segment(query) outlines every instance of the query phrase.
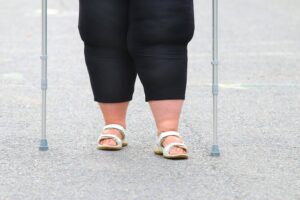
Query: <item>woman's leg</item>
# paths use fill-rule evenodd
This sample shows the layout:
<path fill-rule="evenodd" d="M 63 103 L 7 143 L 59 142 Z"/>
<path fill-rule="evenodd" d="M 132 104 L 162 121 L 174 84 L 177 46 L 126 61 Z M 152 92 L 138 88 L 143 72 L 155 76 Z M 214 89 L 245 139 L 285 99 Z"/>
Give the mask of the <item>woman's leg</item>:
<path fill-rule="evenodd" d="M 145 101 L 149 103 L 153 113 L 156 122 L 158 135 L 161 131 L 173 130 L 177 130 L 179 121 L 180 114 L 185 97 L 187 78 L 187 46 L 194 34 L 194 15 L 193 0 L 131 0 L 129 9 L 130 15 L 130 24 L 128 36 L 128 43 L 129 51 L 134 60 L 138 75 L 144 87 L 145 97 Z M 174 136 L 168 136 L 165 140 L 165 145 L 172 142 L 181 140 Z M 171 154 L 180 153 L 185 150 L 178 147 L 173 147 L 170 152 Z"/>
<path fill-rule="evenodd" d="M 169 131 L 171 130 L 178 131 L 179 125 L 180 116 L 184 100 L 183 100 L 177 99 L 179 100 L 165 100 L 149 101 L 149 104 L 151 108 L 153 115 L 154 116 L 157 128 L 157 135 L 158 135 L 163 131 Z M 163 146 L 165 146 L 172 142 L 183 142 L 182 140 L 175 136 L 168 136 L 163 142 Z M 186 153 L 184 149 L 175 147 L 170 150 L 170 154 L 175 154 Z"/>
<path fill-rule="evenodd" d="M 126 130 L 126 113 L 128 108 L 129 102 L 128 100 L 128 102 L 112 103 L 98 103 L 99 106 L 101 110 L 105 122 L 104 126 L 105 125 L 113 123 L 122 125 Z M 120 132 L 118 130 L 114 129 L 108 129 L 104 130 L 104 133 L 110 133 L 115 135 L 119 137 L 120 138 L 122 138 L 122 136 Z M 112 139 L 104 139 L 100 141 L 100 144 L 111 145 L 117 145 L 117 143 Z"/>
<path fill-rule="evenodd" d="M 126 127 L 125 121 L 126 111 L 130 100 L 132 99 L 136 77 L 136 73 L 133 61 L 127 50 L 128 8 L 128 0 L 80 0 L 79 9 L 79 18 L 78 27 L 81 38 L 84 43 L 84 49 L 85 59 L 90 79 L 91 86 L 94 97 L 94 101 L 98 102 L 104 118 L 105 124 L 116 123 Z M 103 139 L 100 143 L 112 145 L 117 145 L 113 139 Z M 121 134 L 115 129 L 108 129 L 103 132 L 115 134 L 121 138 Z"/>

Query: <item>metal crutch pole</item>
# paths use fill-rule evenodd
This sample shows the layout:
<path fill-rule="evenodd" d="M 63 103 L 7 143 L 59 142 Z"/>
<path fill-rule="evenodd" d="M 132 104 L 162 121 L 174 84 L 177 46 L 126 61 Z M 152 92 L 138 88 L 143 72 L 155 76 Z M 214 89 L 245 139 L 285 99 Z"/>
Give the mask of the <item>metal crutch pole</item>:
<path fill-rule="evenodd" d="M 42 55 L 40 56 L 42 63 L 42 77 L 41 81 L 42 97 L 42 127 L 42 131 L 39 149 L 40 151 L 44 151 L 48 150 L 48 144 L 46 136 L 46 101 L 47 81 L 47 0 L 42 0 Z"/>
<path fill-rule="evenodd" d="M 213 9 L 212 26 L 213 31 L 212 38 L 213 42 L 212 43 L 212 61 L 211 63 L 213 68 L 212 72 L 213 80 L 212 86 L 213 102 L 213 143 L 211 151 L 211 156 L 220 156 L 220 154 L 217 137 L 217 121 L 217 113 L 217 105 L 218 85 L 218 0 L 212 0 L 212 11 Z"/>

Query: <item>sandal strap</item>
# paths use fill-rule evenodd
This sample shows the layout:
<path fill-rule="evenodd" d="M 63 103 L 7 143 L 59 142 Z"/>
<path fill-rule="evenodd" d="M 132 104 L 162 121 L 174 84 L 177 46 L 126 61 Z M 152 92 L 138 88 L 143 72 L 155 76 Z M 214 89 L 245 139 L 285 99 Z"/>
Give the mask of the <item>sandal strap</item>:
<path fill-rule="evenodd" d="M 103 127 L 103 131 L 107 129 L 115 129 L 119 130 L 122 135 L 122 136 L 124 140 L 127 134 L 127 130 L 122 126 L 118 124 L 108 124 Z"/>
<path fill-rule="evenodd" d="M 171 143 L 167 145 L 163 148 L 163 154 L 167 156 L 171 155 L 169 153 L 169 152 L 171 148 L 175 146 L 178 147 L 179 147 L 185 150 L 187 154 L 187 146 L 183 143 L 173 142 L 175 143 Z"/>
<path fill-rule="evenodd" d="M 163 131 L 165 132 L 161 132 L 158 137 L 157 140 L 157 145 L 161 146 L 162 148 L 162 142 L 165 137 L 170 136 L 177 136 L 182 139 L 182 138 L 178 131 Z"/>
<path fill-rule="evenodd" d="M 108 134 L 109 133 L 105 134 L 101 134 L 98 138 L 97 142 L 98 142 L 98 145 L 102 145 L 100 143 L 99 144 L 100 140 L 105 139 L 103 138 L 113 139 L 115 140 L 117 144 L 116 146 L 118 147 L 122 147 L 122 140 L 117 136 L 112 134 Z"/>

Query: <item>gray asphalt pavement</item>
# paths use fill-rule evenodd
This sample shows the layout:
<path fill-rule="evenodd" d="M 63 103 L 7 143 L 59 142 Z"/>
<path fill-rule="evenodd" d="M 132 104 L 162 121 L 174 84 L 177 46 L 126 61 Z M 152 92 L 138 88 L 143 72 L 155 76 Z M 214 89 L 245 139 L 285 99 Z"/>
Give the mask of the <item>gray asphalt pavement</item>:
<path fill-rule="evenodd" d="M 129 107 L 127 119 L 129 146 L 119 152 L 96 151 L 96 140 L 103 124 L 103 119 L 93 98 L 83 55 L 83 46 L 77 29 L 78 11 L 78 1 L 64 0 L 49 0 L 48 34 L 49 44 L 48 54 L 47 133 L 50 151 L 44 152 L 38 151 L 41 128 L 41 62 L 39 58 L 41 49 L 41 18 L 40 1 L 12 0 L 8 1 L 0 0 L 0 181 L 0 200 L 64 199 L 88 199 L 149 200 L 155 199 L 200 200 L 300 200 L 300 192 L 300 60 L 300 2 L 295 0 L 282 1 L 278 0 L 223 0 L 219 2 L 220 33 L 219 50 L 220 63 L 219 70 L 219 140 L 221 157 L 214 158 L 209 155 L 212 142 L 211 45 L 211 1 L 194 0 L 196 29 L 194 37 L 189 46 L 189 60 L 187 94 L 181 118 L 180 130 L 190 151 L 190 158 L 186 160 L 168 160 L 153 154 L 153 146 L 155 142 L 155 126 L 149 105 L 145 103 L 143 89 L 138 78 L 136 84 L 134 98 Z"/>

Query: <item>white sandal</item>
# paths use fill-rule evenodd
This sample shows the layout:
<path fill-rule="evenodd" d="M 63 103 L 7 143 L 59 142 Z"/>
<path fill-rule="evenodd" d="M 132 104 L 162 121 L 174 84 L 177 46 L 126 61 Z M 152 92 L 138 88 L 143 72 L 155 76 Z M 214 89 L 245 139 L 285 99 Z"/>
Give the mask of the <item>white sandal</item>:
<path fill-rule="evenodd" d="M 159 136 L 157 136 L 156 144 L 154 149 L 154 153 L 159 155 L 163 155 L 163 157 L 168 158 L 176 158 L 174 159 L 181 158 L 188 158 L 187 152 L 188 154 L 187 147 L 184 143 L 175 142 L 171 143 L 170 143 L 164 147 L 163 146 L 163 139 L 168 136 L 176 136 L 182 139 L 182 136 L 176 131 L 164 131 L 166 132 L 161 132 Z M 185 150 L 186 152 L 187 153 L 175 154 L 173 155 L 169 154 L 170 149 L 175 146 L 178 147 L 179 147 Z"/>
<path fill-rule="evenodd" d="M 97 142 L 97 149 L 106 150 L 119 150 L 123 147 L 128 145 L 128 143 L 126 139 L 127 131 L 124 127 L 118 124 L 108 124 L 103 127 L 103 131 L 107 129 L 116 129 L 121 133 L 122 137 L 122 139 L 121 139 L 117 136 L 113 134 L 107 133 L 103 133 L 98 137 Z M 106 145 L 100 144 L 100 141 L 103 139 L 108 139 L 106 138 L 113 139 L 116 141 L 117 145 Z"/>

